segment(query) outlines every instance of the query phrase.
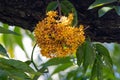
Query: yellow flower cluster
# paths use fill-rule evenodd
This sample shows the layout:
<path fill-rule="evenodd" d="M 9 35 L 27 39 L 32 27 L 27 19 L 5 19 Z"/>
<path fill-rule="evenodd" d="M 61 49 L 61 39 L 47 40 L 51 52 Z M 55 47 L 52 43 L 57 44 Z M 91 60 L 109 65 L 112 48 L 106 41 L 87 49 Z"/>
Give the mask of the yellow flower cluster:
<path fill-rule="evenodd" d="M 53 57 L 62 57 L 73 54 L 76 51 L 77 47 L 83 43 L 85 39 L 83 28 L 82 24 L 79 28 L 75 27 L 72 27 L 71 24 L 73 19 L 73 15 L 72 13 L 67 16 L 69 17 L 61 16 L 62 17 L 58 16 L 58 15 L 56 11 L 49 11 L 46 15 L 48 16 L 45 18 L 37 24 L 34 31 L 35 37 L 37 41 L 38 45 L 41 49 L 41 54 L 44 56 L 52 58 Z"/>

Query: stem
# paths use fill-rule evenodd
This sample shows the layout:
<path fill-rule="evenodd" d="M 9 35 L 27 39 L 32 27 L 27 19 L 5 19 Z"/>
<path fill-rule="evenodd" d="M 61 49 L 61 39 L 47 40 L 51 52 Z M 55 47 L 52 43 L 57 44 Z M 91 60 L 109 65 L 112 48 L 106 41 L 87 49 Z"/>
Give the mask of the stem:
<path fill-rule="evenodd" d="M 57 0 L 58 4 L 58 11 L 60 16 L 62 16 L 61 11 L 61 7 L 60 2 L 61 1 Z"/>
<path fill-rule="evenodd" d="M 89 28 L 91 26 L 87 26 L 83 29 L 85 30 Z"/>
<path fill-rule="evenodd" d="M 31 58 L 31 62 L 32 62 L 34 66 L 37 71 L 39 70 L 33 60 L 33 56 L 34 50 L 37 44 L 35 44 L 32 51 Z"/>

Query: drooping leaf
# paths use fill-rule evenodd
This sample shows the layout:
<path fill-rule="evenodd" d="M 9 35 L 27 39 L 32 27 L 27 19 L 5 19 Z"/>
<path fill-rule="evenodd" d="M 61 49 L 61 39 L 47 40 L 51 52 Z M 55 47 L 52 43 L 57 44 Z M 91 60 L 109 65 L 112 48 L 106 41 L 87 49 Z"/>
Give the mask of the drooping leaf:
<path fill-rule="evenodd" d="M 117 0 L 94 0 L 96 1 L 92 4 L 90 6 L 88 9 L 91 9 L 102 6 L 106 4 L 111 3 Z"/>
<path fill-rule="evenodd" d="M 83 60 L 84 50 L 83 49 L 83 45 L 80 45 L 78 48 L 76 53 L 77 61 L 78 66 L 80 66 Z"/>
<path fill-rule="evenodd" d="M 24 32 L 28 35 L 26 36 L 30 36 L 29 37 L 32 41 L 36 41 L 35 40 L 33 33 L 27 30 Z"/>
<path fill-rule="evenodd" d="M 97 74 L 97 61 L 96 59 L 93 65 L 91 73 L 90 80 L 94 80 L 96 78 Z"/>
<path fill-rule="evenodd" d="M 103 80 L 103 68 L 104 66 L 102 60 L 102 55 L 96 54 L 96 58 L 93 65 L 91 73 L 90 80 L 95 80 L 93 79 L 97 78 L 97 80 Z"/>
<path fill-rule="evenodd" d="M 9 54 L 9 57 L 13 58 L 14 56 L 14 52 L 13 54 L 14 50 L 14 44 L 15 46 L 13 35 L 11 34 L 7 35 L 9 34 L 3 34 L 2 36 L 4 46 L 5 44 L 6 49 Z M 6 29 L 10 28 L 9 27 L 9 25 L 7 24 L 3 24 L 3 27 Z"/>
<path fill-rule="evenodd" d="M 96 51 L 103 56 L 104 62 L 105 60 L 105 64 L 111 71 L 112 73 L 113 71 L 113 66 L 112 59 L 111 59 L 109 51 L 102 45 L 100 44 L 95 44 L 96 46 Z"/>
<path fill-rule="evenodd" d="M 98 54 L 97 57 L 97 79 L 99 80 L 103 80 L 103 71 L 102 71 L 104 66 L 103 65 L 102 56 Z"/>
<path fill-rule="evenodd" d="M 63 0 L 62 2 L 61 0 L 61 11 L 65 14 L 63 15 L 68 15 L 69 13 L 73 13 L 74 15 L 74 17 L 72 25 L 75 26 L 77 25 L 78 21 L 77 22 L 78 19 L 77 12 L 75 8 L 71 2 L 67 0 Z"/>
<path fill-rule="evenodd" d="M 103 70 L 104 66 L 102 58 L 102 55 L 100 54 L 96 54 L 96 59 L 95 60 L 92 68 L 90 80 L 95 80 L 93 79 L 97 78 L 97 80 L 103 80 Z"/>
<path fill-rule="evenodd" d="M 52 75 L 61 71 L 63 71 L 73 65 L 72 63 L 65 63 L 67 64 L 63 64 L 57 67 L 52 74 Z"/>
<path fill-rule="evenodd" d="M 49 3 L 46 10 L 47 12 L 53 10 L 55 10 L 58 6 L 58 5 L 57 1 L 53 1 Z"/>
<path fill-rule="evenodd" d="M 18 60 L 8 59 L 0 58 L 0 63 L 3 63 L 7 66 L 9 66 L 13 68 L 13 69 L 17 69 L 21 71 L 26 72 L 33 74 L 35 73 L 33 69 L 29 67 L 26 63 L 23 62 Z M 4 67 L 5 67 L 5 66 L 4 65 Z"/>
<path fill-rule="evenodd" d="M 110 79 L 114 80 L 113 68 L 112 64 L 113 66 L 111 58 L 108 51 L 103 45 L 99 43 L 95 43 L 94 45 L 96 52 L 96 58 L 92 69 L 91 76 L 90 80 L 95 80 L 93 79 L 97 78 L 97 80 L 103 80 L 103 77 L 106 76 L 107 76 L 108 79 Z"/>
<path fill-rule="evenodd" d="M 94 62 L 95 58 L 95 52 L 92 44 L 89 40 L 87 41 L 83 44 L 84 52 L 84 59 L 83 63 L 84 71 L 86 72 L 87 69 L 89 65 L 90 65 Z"/>
<path fill-rule="evenodd" d="M 0 44 L 0 54 L 4 56 L 9 57 L 5 48 Z"/>
<path fill-rule="evenodd" d="M 112 9 L 114 8 L 112 7 L 104 7 L 102 8 L 98 11 L 99 17 L 103 16 L 103 15 Z"/>
<path fill-rule="evenodd" d="M 10 69 L 2 68 L 4 69 L 0 69 L 0 72 L 2 72 L 2 75 L 6 75 L 6 79 L 5 80 L 8 80 L 10 78 L 16 80 L 31 80 L 29 76 L 19 70 L 14 69 Z M 4 77 L 0 76 L 0 79 Z M 3 80 L 5 79 L 1 79 Z"/>
<path fill-rule="evenodd" d="M 7 34 L 13 34 L 18 36 L 19 34 L 10 30 L 4 28 L 0 26 L 0 33 Z"/>
<path fill-rule="evenodd" d="M 2 36 L 3 42 L 5 46 L 7 51 L 8 51 L 10 57 L 13 58 L 14 56 L 14 44 L 15 46 L 13 35 L 11 35 L 3 34 Z"/>
<path fill-rule="evenodd" d="M 22 42 L 23 38 L 23 36 L 13 36 L 15 42 L 14 43 L 18 45 L 19 45 L 20 48 L 24 51 L 27 58 L 29 58 L 23 44 L 23 40 Z M 16 26 L 14 30 L 16 32 L 17 32 L 22 35 L 21 30 L 21 29 Z"/>
<path fill-rule="evenodd" d="M 23 37 L 21 36 L 14 36 L 15 40 L 16 43 L 20 46 L 22 50 L 25 50 L 22 42 Z M 15 27 L 14 31 L 20 33 L 21 35 L 21 32 L 19 28 L 17 27 Z"/>
<path fill-rule="evenodd" d="M 31 80 L 29 76 L 28 78 L 28 75 L 23 71 L 19 69 L 16 69 L 16 68 L 12 66 L 7 64 L 8 63 L 3 63 L 5 62 L 1 61 L 2 59 L 5 60 L 7 59 L 0 58 L 0 70 L 3 74 L 1 75 L 6 75 L 8 79 L 9 78 L 17 80 L 27 80 L 25 79 L 30 80 Z"/>

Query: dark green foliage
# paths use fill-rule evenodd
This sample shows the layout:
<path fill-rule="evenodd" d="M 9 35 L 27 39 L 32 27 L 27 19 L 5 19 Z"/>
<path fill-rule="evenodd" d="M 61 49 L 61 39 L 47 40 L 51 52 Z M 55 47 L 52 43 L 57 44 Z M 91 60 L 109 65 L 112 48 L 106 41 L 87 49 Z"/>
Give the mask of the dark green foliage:
<path fill-rule="evenodd" d="M 80 66 L 83 60 L 84 53 L 83 46 L 82 44 L 81 46 L 79 46 L 76 53 L 77 61 L 78 66 Z"/>
<path fill-rule="evenodd" d="M 58 6 L 58 5 L 57 1 L 52 1 L 54 2 L 50 2 L 47 7 L 46 11 L 49 12 L 47 11 L 55 10 Z"/>
<path fill-rule="evenodd" d="M 108 75 L 107 71 L 107 69 L 109 73 L 112 77 L 114 74 L 113 73 L 113 64 L 112 60 L 108 51 L 103 45 L 97 43 L 95 44 L 94 44 L 96 51 L 96 58 L 94 62 L 91 74 L 91 76 L 90 80 L 93 80 L 97 77 L 98 80 L 103 80 L 103 75 L 104 77 L 107 73 Z M 114 77 L 111 78 L 113 79 Z"/>
<path fill-rule="evenodd" d="M 9 57 L 5 48 L 0 44 L 0 55 L 4 55 L 3 56 Z"/>
<path fill-rule="evenodd" d="M 84 58 L 83 63 L 84 71 L 86 72 L 87 69 L 89 65 L 91 65 L 94 61 L 95 57 L 95 53 L 94 48 L 91 42 L 90 41 L 86 41 L 84 44 L 83 49 L 84 47 L 83 51 L 84 49 Z"/>
<path fill-rule="evenodd" d="M 1 73 L 0 77 L 3 78 L 5 77 L 1 76 L 2 75 L 3 75 L 8 78 L 9 77 L 16 80 L 25 80 L 26 79 L 31 80 L 31 78 L 25 73 L 33 74 L 37 74 L 35 71 L 26 64 L 23 62 L 17 60 L 9 59 L 0 58 L 0 73 Z"/>

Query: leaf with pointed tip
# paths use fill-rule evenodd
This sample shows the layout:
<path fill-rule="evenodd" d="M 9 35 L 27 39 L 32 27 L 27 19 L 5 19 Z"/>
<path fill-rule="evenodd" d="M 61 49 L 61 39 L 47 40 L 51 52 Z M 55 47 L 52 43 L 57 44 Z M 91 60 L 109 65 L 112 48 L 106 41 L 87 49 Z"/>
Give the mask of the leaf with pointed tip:
<path fill-rule="evenodd" d="M 106 66 L 108 66 L 108 67 L 111 71 L 112 73 L 113 71 L 113 63 L 111 58 L 110 55 L 109 51 L 101 44 L 95 44 L 96 46 L 96 51 L 103 56 L 103 58 L 105 62 Z"/>
<path fill-rule="evenodd" d="M 26 72 L 31 74 L 36 74 L 36 72 L 32 71 L 29 69 L 29 66 L 27 67 L 28 68 L 28 70 L 26 68 L 25 64 L 22 62 L 23 64 L 20 63 L 19 61 L 14 62 L 15 60 L 14 61 L 11 61 L 11 59 L 4 59 L 4 58 L 0 58 L 0 72 L 2 72 L 2 75 L 6 75 L 8 77 L 16 80 L 27 80 L 28 79 L 28 80 L 31 80 L 30 77 L 26 74 Z M 16 65 L 19 65 L 19 66 L 16 66 Z M 21 69 L 20 66 L 22 67 Z M 29 72 L 28 70 L 30 70 Z M 23 68 L 23 69 L 22 68 Z M 25 69 L 24 69 L 25 68 Z"/>
<path fill-rule="evenodd" d="M 83 45 L 80 45 L 78 48 L 76 53 L 77 61 L 78 66 L 80 66 L 83 60 L 84 50 L 83 49 Z"/>
<path fill-rule="evenodd" d="M 99 8 L 98 15 L 99 13 L 99 17 L 101 17 L 106 13 L 112 9 L 114 8 L 112 7 L 104 7 L 100 9 Z"/>
<path fill-rule="evenodd" d="M 8 53 L 9 53 L 9 57 L 14 58 L 14 47 L 15 45 L 13 35 L 11 35 L 3 34 L 2 36 L 3 42 L 6 48 Z"/>
<path fill-rule="evenodd" d="M 14 43 L 18 45 L 25 53 L 26 57 L 29 58 L 23 44 L 22 39 L 23 41 L 23 36 L 13 36 L 14 39 Z M 14 30 L 16 32 L 17 32 L 22 35 L 21 30 L 20 28 L 16 26 Z"/>
<path fill-rule="evenodd" d="M 119 16 L 120 16 L 120 6 L 114 6 L 114 8 Z"/>
<path fill-rule="evenodd" d="M 97 61 L 96 59 L 93 65 L 91 73 L 90 80 L 94 80 L 96 78 L 97 74 Z"/>
<path fill-rule="evenodd" d="M 0 33 L 7 34 L 13 34 L 18 36 L 21 35 L 17 33 L 10 30 L 4 28 L 0 26 Z"/>
<path fill-rule="evenodd" d="M 89 40 L 87 41 L 83 44 L 84 46 L 83 45 L 84 51 L 84 58 L 83 63 L 84 71 L 85 73 L 87 69 L 89 65 L 90 65 L 94 62 L 95 58 L 95 52 L 92 44 Z"/>
<path fill-rule="evenodd" d="M 90 6 L 88 9 L 91 9 L 102 6 L 109 3 L 115 2 L 117 0 L 94 0 L 96 1 L 92 4 Z"/>
<path fill-rule="evenodd" d="M 98 80 L 103 80 L 103 68 L 104 66 L 102 60 L 102 55 L 96 54 L 96 59 L 95 60 L 92 68 L 90 80 L 93 80 L 97 77 Z"/>
<path fill-rule="evenodd" d="M 0 44 L 0 54 L 4 56 L 9 57 L 5 48 Z"/>

